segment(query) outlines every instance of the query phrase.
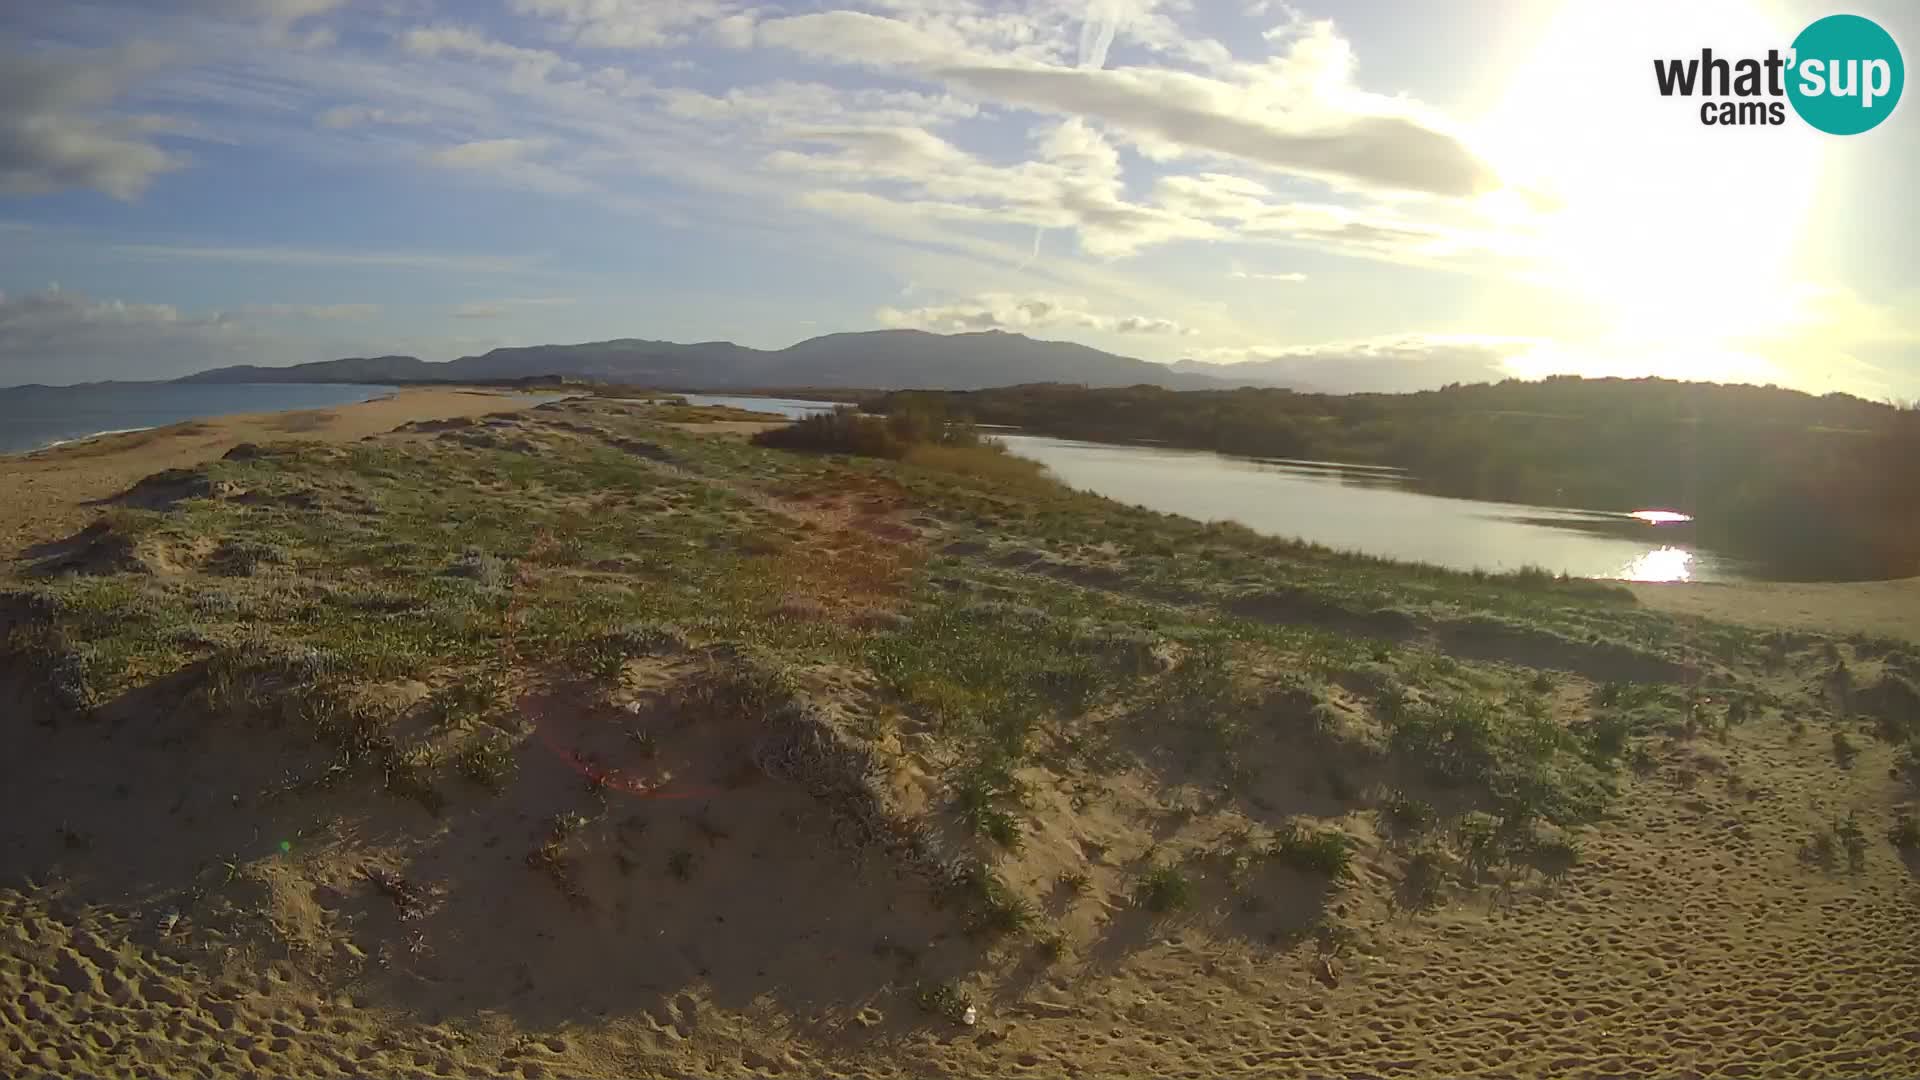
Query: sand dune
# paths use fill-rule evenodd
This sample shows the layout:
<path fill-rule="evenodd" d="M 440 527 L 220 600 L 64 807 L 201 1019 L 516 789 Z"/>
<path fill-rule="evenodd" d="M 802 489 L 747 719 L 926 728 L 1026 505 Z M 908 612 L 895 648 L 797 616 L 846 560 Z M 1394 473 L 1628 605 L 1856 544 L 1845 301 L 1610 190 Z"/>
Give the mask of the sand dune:
<path fill-rule="evenodd" d="M 585 401 L 480 423 L 435 422 L 498 411 L 498 399 L 436 390 L 320 413 L 232 419 L 78 445 L 0 465 L 0 494 L 32 504 L 8 537 L 44 553 L 0 606 L 0 1075 L 541 1077 L 1306 1076 L 1901 1076 L 1920 1055 L 1920 855 L 1889 840 L 1916 781 L 1902 755 L 1920 717 L 1920 655 L 1879 641 L 1764 640 L 1714 622 L 1673 623 L 1614 598 L 1424 578 L 1391 610 L 1347 610 L 1346 596 L 1396 583 L 1328 560 L 1287 564 L 1222 534 L 1034 485 L 1017 496 L 948 472 L 773 454 L 683 430 L 648 408 Z M 1745 613 L 1847 628 L 1869 587 L 1794 587 Z M 956 792 L 1006 717 L 1034 719 L 1005 775 L 969 810 Z M 152 471 L 212 461 L 240 441 L 357 439 L 409 421 L 356 455 L 331 446 L 285 449 L 136 487 Z M 1333 876 L 1280 855 L 1295 830 L 1343 837 L 1351 874 Z M 45 554 L 131 487 L 141 532 L 88 532 Z M 1471 837 L 1498 812 L 1506 857 L 1477 863 Z M 1554 810 L 1591 781 L 1607 790 L 1592 816 Z M 975 865 L 992 870 L 990 894 L 968 893 L 947 872 Z M 1742 615 L 1734 589 L 1660 595 L 1725 600 L 1696 614 Z M 1009 811 L 1015 843 L 980 828 L 978 812 Z M 1161 906 L 1149 887 L 1156 866 L 1179 870 Z M 1525 771 L 1484 771 L 1493 754 L 1522 755 Z M 1472 779 L 1434 779 L 1444 754 Z M 1359 644 L 1326 628 L 1375 627 Z"/>

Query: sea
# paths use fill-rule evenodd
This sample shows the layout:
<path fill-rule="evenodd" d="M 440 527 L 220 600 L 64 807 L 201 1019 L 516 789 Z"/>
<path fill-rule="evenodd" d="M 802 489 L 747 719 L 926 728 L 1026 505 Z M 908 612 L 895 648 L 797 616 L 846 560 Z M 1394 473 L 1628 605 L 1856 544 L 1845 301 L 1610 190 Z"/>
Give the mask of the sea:
<path fill-rule="evenodd" d="M 209 384 L 152 382 L 119 382 L 60 386 L 34 385 L 0 388 L 0 454 L 21 453 L 97 435 L 142 430 L 205 417 L 330 407 L 370 400 L 394 392 L 396 387 L 375 385 L 303 384 Z"/>

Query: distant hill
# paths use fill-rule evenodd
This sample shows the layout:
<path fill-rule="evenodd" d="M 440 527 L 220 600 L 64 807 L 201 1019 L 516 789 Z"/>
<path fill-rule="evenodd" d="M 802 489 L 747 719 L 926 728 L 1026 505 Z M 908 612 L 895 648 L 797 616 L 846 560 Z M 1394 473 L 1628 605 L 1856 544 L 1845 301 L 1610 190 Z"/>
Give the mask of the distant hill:
<path fill-rule="evenodd" d="M 271 368 L 248 365 L 215 369 L 185 377 L 182 382 L 373 382 L 495 380 L 547 375 L 572 376 L 668 388 L 737 389 L 780 385 L 912 389 L 975 389 L 1021 383 L 1050 382 L 1112 387 L 1146 384 L 1176 389 L 1220 388 L 1219 380 L 1067 342 L 1043 341 L 1000 331 L 944 335 L 912 330 L 883 330 L 819 336 L 780 350 L 760 350 L 727 342 L 679 343 L 628 338 L 583 344 L 504 348 L 439 364 L 404 355 L 345 359 Z"/>

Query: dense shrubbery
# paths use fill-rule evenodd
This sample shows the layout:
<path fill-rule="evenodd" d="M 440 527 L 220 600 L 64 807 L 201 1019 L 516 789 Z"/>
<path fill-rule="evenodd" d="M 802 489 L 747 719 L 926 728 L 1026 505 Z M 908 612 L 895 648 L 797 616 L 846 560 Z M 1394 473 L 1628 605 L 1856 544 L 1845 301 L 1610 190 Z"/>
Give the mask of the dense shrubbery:
<path fill-rule="evenodd" d="M 948 393 L 909 390 L 868 401 L 875 410 L 945 409 L 973 420 L 1067 437 L 1112 441 L 1145 440 L 1248 456 L 1329 460 L 1404 466 L 1418 485 L 1438 494 L 1612 510 L 1670 506 L 1696 515 L 1695 538 L 1711 547 L 1768 562 L 1785 576 L 1870 577 L 1920 573 L 1920 413 L 1836 393 L 1818 397 L 1778 388 L 1639 380 L 1556 378 L 1535 382 L 1512 380 L 1403 395 L 1324 395 L 1269 389 L 1175 392 L 1151 386 L 1104 389 L 1048 384 Z"/>
<path fill-rule="evenodd" d="M 756 445 L 782 449 L 849 454 L 896 459 L 906 457 L 911 449 L 924 446 L 961 448 L 980 446 L 983 442 L 971 422 L 952 417 L 936 403 L 906 405 L 884 416 L 866 414 L 851 406 L 841 406 L 829 412 L 816 413 L 787 426 L 762 432 L 752 439 Z"/>

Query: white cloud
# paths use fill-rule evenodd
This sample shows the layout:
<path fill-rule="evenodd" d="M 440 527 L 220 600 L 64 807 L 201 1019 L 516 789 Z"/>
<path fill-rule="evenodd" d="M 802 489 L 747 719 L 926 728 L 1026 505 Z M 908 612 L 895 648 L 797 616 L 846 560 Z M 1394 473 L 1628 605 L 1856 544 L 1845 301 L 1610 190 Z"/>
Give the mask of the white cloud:
<path fill-rule="evenodd" d="M 947 332 L 965 332 L 995 329 L 1013 331 L 1072 328 L 1119 334 L 1180 335 L 1192 332 L 1174 320 L 1140 315 L 1116 316 L 1090 311 L 1084 298 L 1065 296 L 1019 296 L 1002 292 L 989 292 L 960 302 L 907 309 L 884 307 L 875 312 L 875 320 L 885 326 Z"/>
<path fill-rule="evenodd" d="M 603 48 L 659 48 L 683 43 L 697 28 L 735 17 L 740 6 L 715 0 L 559 0 L 512 0 L 511 8 L 519 14 L 556 19 L 576 45 Z M 724 33 L 738 35 L 739 27 L 735 23 Z M 746 28 L 751 35 L 750 17 Z"/>
<path fill-rule="evenodd" d="M 184 159 L 152 143 L 151 135 L 172 125 L 161 118 L 117 113 L 109 108 L 129 80 L 153 68 L 160 58 L 153 50 L 127 48 L 110 50 L 43 50 L 30 55 L 0 52 L 0 194 L 35 194 L 77 187 L 92 188 L 123 200 L 138 197 L 157 174 L 182 166 Z"/>
<path fill-rule="evenodd" d="M 1271 273 L 1253 272 L 1242 269 L 1235 269 L 1230 271 L 1228 276 L 1232 279 L 1262 281 L 1280 283 L 1297 283 L 1306 281 L 1309 276 L 1302 272 L 1287 272 Z"/>
<path fill-rule="evenodd" d="M 814 129 L 791 132 L 787 139 L 798 146 L 833 146 L 834 152 L 779 150 L 769 156 L 766 164 L 781 171 L 809 174 L 858 185 L 885 182 L 910 185 L 919 197 L 905 200 L 867 192 L 815 192 L 801 197 L 804 204 L 833 211 L 895 204 L 898 215 L 922 214 L 944 220 L 1073 229 L 1084 252 L 1100 258 L 1128 256 L 1147 246 L 1177 239 L 1213 239 L 1224 235 L 1210 223 L 1123 198 L 1116 153 L 1096 131 L 1073 119 L 1041 134 L 1039 160 L 1006 167 L 989 164 L 926 130 L 867 128 Z"/>
<path fill-rule="evenodd" d="M 756 38 L 754 16 L 750 14 L 736 14 L 717 19 L 707 27 L 707 36 L 712 42 L 725 48 L 744 49 L 752 47 Z"/>
<path fill-rule="evenodd" d="M 587 191 L 591 185 L 572 174 L 531 158 L 547 146 L 544 140 L 517 138 L 496 138 L 462 143 L 432 151 L 427 156 L 428 160 L 444 167 L 485 173 L 512 185 L 555 194 L 571 194 Z"/>
<path fill-rule="evenodd" d="M 497 41 L 470 27 L 442 24 L 408 30 L 401 38 L 402 45 L 408 52 L 427 57 L 447 55 L 503 62 L 511 67 L 515 82 L 525 84 L 541 83 L 554 74 L 571 74 L 582 70 L 581 65 L 549 50 L 529 48 Z"/>
<path fill-rule="evenodd" d="M 1219 76 L 1147 67 L 1067 66 L 993 52 L 952 25 L 912 25 L 902 20 L 839 10 L 766 21 L 759 27 L 759 40 L 828 61 L 872 66 L 942 82 L 1006 103 L 1053 114 L 1096 119 L 1135 135 L 1348 186 L 1374 187 L 1456 197 L 1479 195 L 1500 186 L 1495 170 L 1458 138 L 1440 127 L 1437 115 L 1406 100 L 1365 94 L 1352 85 L 1353 51 L 1326 20 L 1282 36 L 1285 52 L 1261 65 L 1240 65 Z M 1096 41 L 1089 46 L 1105 62 Z"/>
<path fill-rule="evenodd" d="M 438 164 L 459 168 L 486 168 L 520 160 L 527 154 L 538 151 L 542 144 L 530 140 L 515 138 L 500 138 L 467 142 L 444 148 L 433 153 L 431 157 Z"/>

